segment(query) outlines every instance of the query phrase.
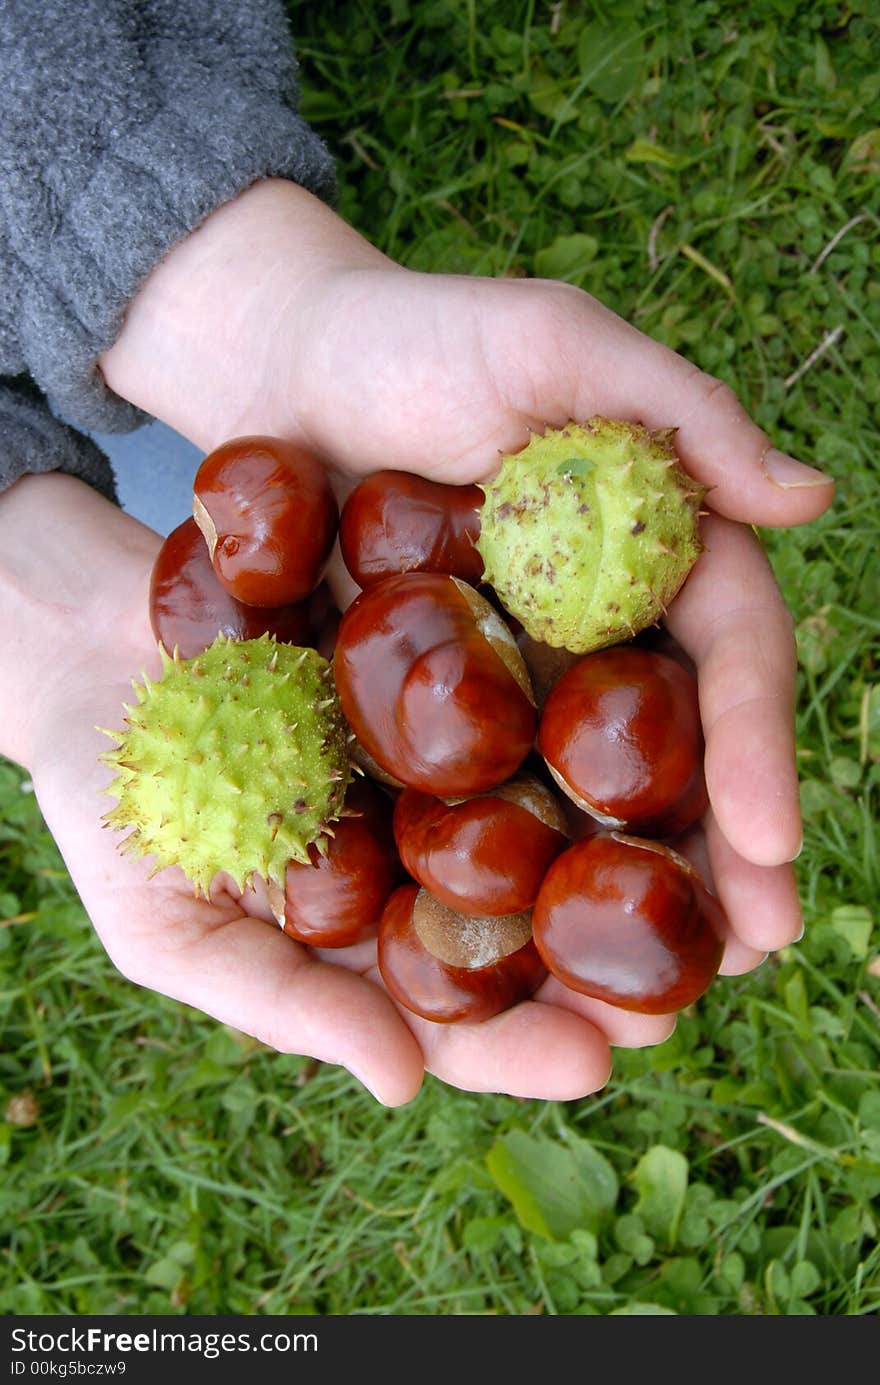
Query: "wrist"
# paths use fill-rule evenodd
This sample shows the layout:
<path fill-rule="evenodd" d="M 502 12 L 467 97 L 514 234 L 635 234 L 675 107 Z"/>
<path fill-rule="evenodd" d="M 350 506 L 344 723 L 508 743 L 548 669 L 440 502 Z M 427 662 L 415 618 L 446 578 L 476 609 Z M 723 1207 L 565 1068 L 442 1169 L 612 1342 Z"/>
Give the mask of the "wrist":
<path fill-rule="evenodd" d="M 317 320 L 312 306 L 324 280 L 341 270 L 390 267 L 390 262 L 314 195 L 286 180 L 268 179 L 257 183 L 221 207 L 158 264 L 129 306 L 122 332 L 100 362 L 107 384 L 118 394 L 168 424 L 207 452 L 228 438 L 251 432 L 299 433 L 296 398 L 291 397 L 298 376 L 297 358 L 309 350 L 299 331 Z"/>
<path fill-rule="evenodd" d="M 22 477 L 0 496 L 0 626 L 5 634 L 0 649 L 0 754 L 33 771 L 43 727 L 54 719 L 58 708 L 68 704 L 76 687 L 100 680 L 106 648 L 130 645 L 133 671 L 155 643 L 149 628 L 148 599 L 149 574 L 158 544 L 157 537 L 78 479 L 56 472 Z"/>

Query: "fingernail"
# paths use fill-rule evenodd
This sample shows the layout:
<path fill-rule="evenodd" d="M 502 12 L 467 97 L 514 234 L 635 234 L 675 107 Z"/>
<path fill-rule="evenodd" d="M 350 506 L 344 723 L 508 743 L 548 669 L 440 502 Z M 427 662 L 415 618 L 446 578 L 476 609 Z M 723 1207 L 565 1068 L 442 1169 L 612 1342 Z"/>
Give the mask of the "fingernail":
<path fill-rule="evenodd" d="M 802 940 L 805 934 L 805 923 L 802 922 L 800 930 L 796 937 L 792 940 L 793 944 L 798 943 Z"/>
<path fill-rule="evenodd" d="M 821 472 L 800 462 L 775 448 L 770 448 L 761 460 L 765 473 L 774 484 L 784 489 L 812 487 L 829 484 L 831 479 Z"/>

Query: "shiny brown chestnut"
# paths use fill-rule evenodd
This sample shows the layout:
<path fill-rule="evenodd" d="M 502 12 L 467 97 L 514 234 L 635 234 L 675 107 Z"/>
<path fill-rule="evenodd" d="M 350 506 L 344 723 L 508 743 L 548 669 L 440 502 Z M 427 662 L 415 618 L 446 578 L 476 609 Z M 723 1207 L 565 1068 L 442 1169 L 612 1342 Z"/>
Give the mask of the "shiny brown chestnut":
<path fill-rule="evenodd" d="M 689 1005 L 707 990 L 721 963 L 726 922 L 721 905 L 707 889 L 692 865 L 664 844 L 612 833 L 578 841 L 556 859 L 544 879 L 533 912 L 534 942 L 550 972 L 571 989 L 628 1010 L 651 1014 L 672 1013 Z"/>
<path fill-rule="evenodd" d="M 530 917 L 527 912 L 505 917 L 474 918 L 453 912 L 416 885 L 403 885 L 390 896 L 380 922 L 378 946 L 378 968 L 389 993 L 402 1005 L 422 1018 L 443 1023 L 486 1020 L 528 998 L 546 977 L 546 969 L 532 941 Z"/>
<path fill-rule="evenodd" d="M 484 492 L 476 485 L 451 486 L 405 472 L 382 470 L 367 477 L 350 493 L 340 515 L 339 538 L 343 559 L 354 580 L 364 588 L 385 577 L 412 571 L 440 572 L 456 576 L 474 586 L 480 582 L 484 564 L 475 546 L 480 530 L 480 515 Z"/>
<path fill-rule="evenodd" d="M 407 871 L 435 898 L 452 910 L 475 915 L 510 915 L 531 908 L 549 866 L 568 844 L 565 817 L 553 794 L 532 775 L 520 774 L 486 794 L 451 803 L 409 788 L 400 795 L 394 809 L 394 832 L 401 859 Z"/>
<path fill-rule="evenodd" d="M 166 537 L 156 557 L 151 574 L 149 597 L 149 613 L 153 633 L 170 653 L 176 645 L 182 658 L 190 658 L 203 651 L 221 634 L 237 640 L 255 639 L 268 632 L 280 641 L 297 645 L 311 644 L 312 625 L 308 603 L 289 604 L 281 607 L 253 607 L 238 601 L 227 592 L 216 577 L 203 537 L 193 518 L 188 518 Z"/>
<path fill-rule="evenodd" d="M 342 708 L 360 745 L 384 772 L 402 784 L 444 797 L 462 797 L 491 789 L 513 775 L 532 746 L 536 721 L 528 677 L 508 629 L 483 597 L 458 579 L 442 574 L 413 573 L 385 579 L 365 590 L 347 610 L 340 625 L 334 657 L 335 678 Z"/>
<path fill-rule="evenodd" d="M 310 864 L 291 861 L 286 870 L 284 931 L 301 943 L 323 948 L 346 947 L 375 935 L 385 902 L 403 875 L 392 831 L 392 805 L 389 799 L 367 780 L 355 781 L 348 790 L 342 816 L 334 825 L 325 856 L 313 845 L 309 848 Z"/>
<path fill-rule="evenodd" d="M 542 710 L 537 744 L 559 786 L 584 810 L 591 813 L 607 826 L 649 836 L 671 836 L 683 832 L 701 816 L 708 804 L 703 769 L 704 746 L 695 678 L 676 660 L 657 652 L 631 646 L 619 646 L 585 656 L 556 682 Z"/>
<path fill-rule="evenodd" d="M 211 452 L 200 464 L 194 482 L 193 514 L 205 538 L 217 578 L 229 593 L 245 603 L 258 606 L 276 606 L 304 600 L 319 582 L 338 530 L 338 506 L 326 472 L 316 457 L 287 439 L 263 436 L 249 436 L 230 440 Z"/>

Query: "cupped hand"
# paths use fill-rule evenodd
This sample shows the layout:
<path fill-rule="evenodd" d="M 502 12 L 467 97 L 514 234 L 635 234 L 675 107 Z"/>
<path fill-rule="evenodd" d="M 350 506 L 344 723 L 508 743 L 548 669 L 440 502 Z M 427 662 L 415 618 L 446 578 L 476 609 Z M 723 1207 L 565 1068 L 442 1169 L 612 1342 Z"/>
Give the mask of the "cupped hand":
<path fill-rule="evenodd" d="M 696 664 L 705 736 L 710 809 L 691 846 L 729 914 L 730 930 L 722 972 L 741 973 L 798 936 L 802 925 L 792 866 L 801 842 L 793 732 L 795 652 L 791 619 L 752 527 L 808 523 L 826 510 L 834 494 L 831 480 L 777 451 L 726 386 L 628 325 L 588 294 L 555 281 L 486 279 L 411 273 L 390 262 L 309 194 L 270 179 L 220 210 L 158 267 L 130 309 L 124 332 L 102 363 L 109 385 L 208 449 L 249 431 L 289 436 L 313 448 L 334 468 L 341 493 L 373 469 L 400 468 L 452 483 L 489 479 L 502 453 L 525 446 L 531 432 L 600 414 L 676 431 L 683 465 L 708 488 L 703 533 L 706 549 L 668 613 L 667 628 Z M 479 1026 L 439 1026 L 396 1014 L 384 993 L 344 977 L 347 968 L 375 981 L 371 949 L 316 960 L 274 931 L 264 901 L 227 892 L 212 905 L 196 904 L 169 871 L 145 888 L 145 871 L 129 865 L 138 954 L 134 962 L 119 957 L 118 898 L 112 882 L 121 868 L 103 846 L 106 887 L 93 904 L 122 968 L 278 1046 L 344 1062 L 387 1101 L 405 1100 L 417 1087 L 421 1064 L 458 1086 L 560 1098 L 593 1091 L 608 1075 L 608 1043 L 655 1043 L 671 1031 L 672 1018 L 635 1016 L 575 995 L 550 980 L 533 1001 Z M 156 908 L 157 887 L 168 893 L 165 907 Z M 118 688 L 131 668 L 118 668 Z"/>
<path fill-rule="evenodd" d="M 62 485 L 80 491 L 78 520 L 89 541 L 105 592 L 127 593 L 124 605 L 106 608 L 107 621 L 89 625 L 89 640 L 77 639 L 82 654 L 65 658 L 64 677 L 42 701 L 29 738 L 28 766 L 45 821 L 62 853 L 76 889 L 112 961 L 132 981 L 183 1002 L 278 1049 L 344 1065 L 383 1102 L 394 1106 L 416 1095 L 426 1066 L 443 1080 L 464 1088 L 555 1099 L 577 1098 L 605 1084 L 610 1068 L 609 1041 L 636 1046 L 665 1038 L 673 1026 L 670 1019 L 626 1014 L 573 997 L 562 1006 L 556 983 L 547 983 L 539 998 L 482 1025 L 429 1025 L 397 1010 L 385 991 L 377 972 L 375 942 L 321 953 L 294 942 L 275 922 L 260 881 L 243 894 L 227 877 L 217 877 L 209 899 L 195 897 L 190 883 L 176 866 L 150 876 L 154 861 L 119 854 L 123 836 L 100 823 L 114 801 L 103 793 L 114 774 L 99 758 L 112 744 L 96 727 L 123 728 L 123 702 L 133 702 L 131 678 L 160 676 L 161 663 L 148 623 L 148 580 L 159 539 L 81 484 L 60 477 Z"/>

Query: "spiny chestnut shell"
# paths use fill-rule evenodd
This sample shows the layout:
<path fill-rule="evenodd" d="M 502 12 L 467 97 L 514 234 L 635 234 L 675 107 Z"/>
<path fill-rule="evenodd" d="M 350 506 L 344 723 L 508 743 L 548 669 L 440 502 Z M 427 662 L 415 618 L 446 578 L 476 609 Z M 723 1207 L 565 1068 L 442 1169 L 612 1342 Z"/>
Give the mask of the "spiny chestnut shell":
<path fill-rule="evenodd" d="M 339 531 L 340 548 L 347 569 L 362 588 L 386 577 L 412 571 L 426 571 L 452 574 L 474 586 L 481 581 L 483 562 L 474 544 L 479 534 L 483 492 L 475 485 L 451 486 L 405 472 L 384 470 L 365 478 L 350 494 L 341 511 Z"/>
<path fill-rule="evenodd" d="M 487 966 L 475 967 L 457 967 L 444 962 L 427 949 L 413 926 L 413 910 L 420 892 L 418 885 L 402 885 L 391 895 L 384 910 L 379 930 L 378 963 L 381 976 L 389 992 L 401 1005 L 425 1019 L 442 1023 L 480 1021 L 490 1018 L 528 998 L 546 978 L 546 969 L 532 941 Z"/>
<path fill-rule="evenodd" d="M 402 862 L 410 874 L 437 899 L 454 911 L 474 915 L 508 915 L 531 908 L 550 863 L 567 845 L 564 817 L 549 791 L 530 776 L 518 776 L 511 782 L 483 795 L 451 803 L 409 788 L 398 797 L 394 812 L 394 830 Z M 529 809 L 529 793 L 546 816 L 553 815 L 554 826 Z M 519 802 L 515 794 L 518 784 L 523 791 Z"/>
<path fill-rule="evenodd" d="M 402 784 L 446 797 L 462 797 L 494 787 L 514 773 L 532 746 L 537 718 L 524 667 L 521 685 L 483 634 L 473 614 L 465 585 L 446 575 L 413 573 L 385 579 L 361 593 L 342 618 L 334 656 L 334 673 L 342 707 L 361 746 L 384 772 Z"/>
<path fill-rule="evenodd" d="M 207 895 L 214 875 L 224 870 L 244 889 L 255 873 L 283 889 L 288 860 L 309 860 L 308 846 L 315 841 L 322 850 L 327 826 L 341 810 L 350 773 L 346 728 L 332 683 L 329 664 L 313 650 L 277 643 L 267 637 L 239 643 L 220 637 L 209 649 L 189 660 L 169 656 L 162 648 L 162 678 L 133 684 L 137 702 L 125 706 L 127 730 L 106 732 L 120 744 L 101 758 L 118 772 L 107 792 L 120 801 L 103 819 L 114 828 L 133 828 L 119 849 L 136 856 L 154 855 L 155 871 L 178 864 L 200 892 Z"/>
<path fill-rule="evenodd" d="M 644 1013 L 669 1013 L 684 1008 L 702 995 L 718 972 L 726 929 L 723 909 L 688 862 L 661 844 L 611 834 L 579 841 L 557 858 L 546 875 L 533 911 L 534 942 L 550 971 L 571 989 L 628 1010 Z"/>
<path fill-rule="evenodd" d="M 250 607 L 230 595 L 216 576 L 204 538 L 194 519 L 190 517 L 172 531 L 164 540 L 152 568 L 149 601 L 150 620 L 155 637 L 171 652 L 176 646 L 182 658 L 190 658 L 204 650 L 221 634 L 237 640 L 255 639 L 267 633 L 279 640 L 300 646 L 310 644 L 312 635 L 309 602 L 302 602 L 279 607 Z"/>
<path fill-rule="evenodd" d="M 505 607 L 535 640 L 581 654 L 626 640 L 661 618 L 701 551 L 697 514 L 705 491 L 680 467 L 673 444 L 674 429 L 650 431 L 636 424 L 595 417 L 583 425 L 573 423 L 536 437 L 520 452 L 504 456 L 499 474 L 486 485 L 478 547 L 485 564 L 484 580 L 494 587 Z"/>
<path fill-rule="evenodd" d="M 645 836 L 670 836 L 682 833 L 702 815 L 708 803 L 702 764 L 704 751 L 696 680 L 682 665 L 665 654 L 626 645 L 585 655 L 555 683 L 542 711 L 537 744 L 558 784 L 577 804 L 612 826 Z"/>
<path fill-rule="evenodd" d="M 326 472 L 316 457 L 287 439 L 259 435 L 231 439 L 204 458 L 194 480 L 193 514 L 205 538 L 218 580 L 233 597 L 249 605 L 274 607 L 304 600 L 318 584 L 338 530 L 338 506 Z"/>

